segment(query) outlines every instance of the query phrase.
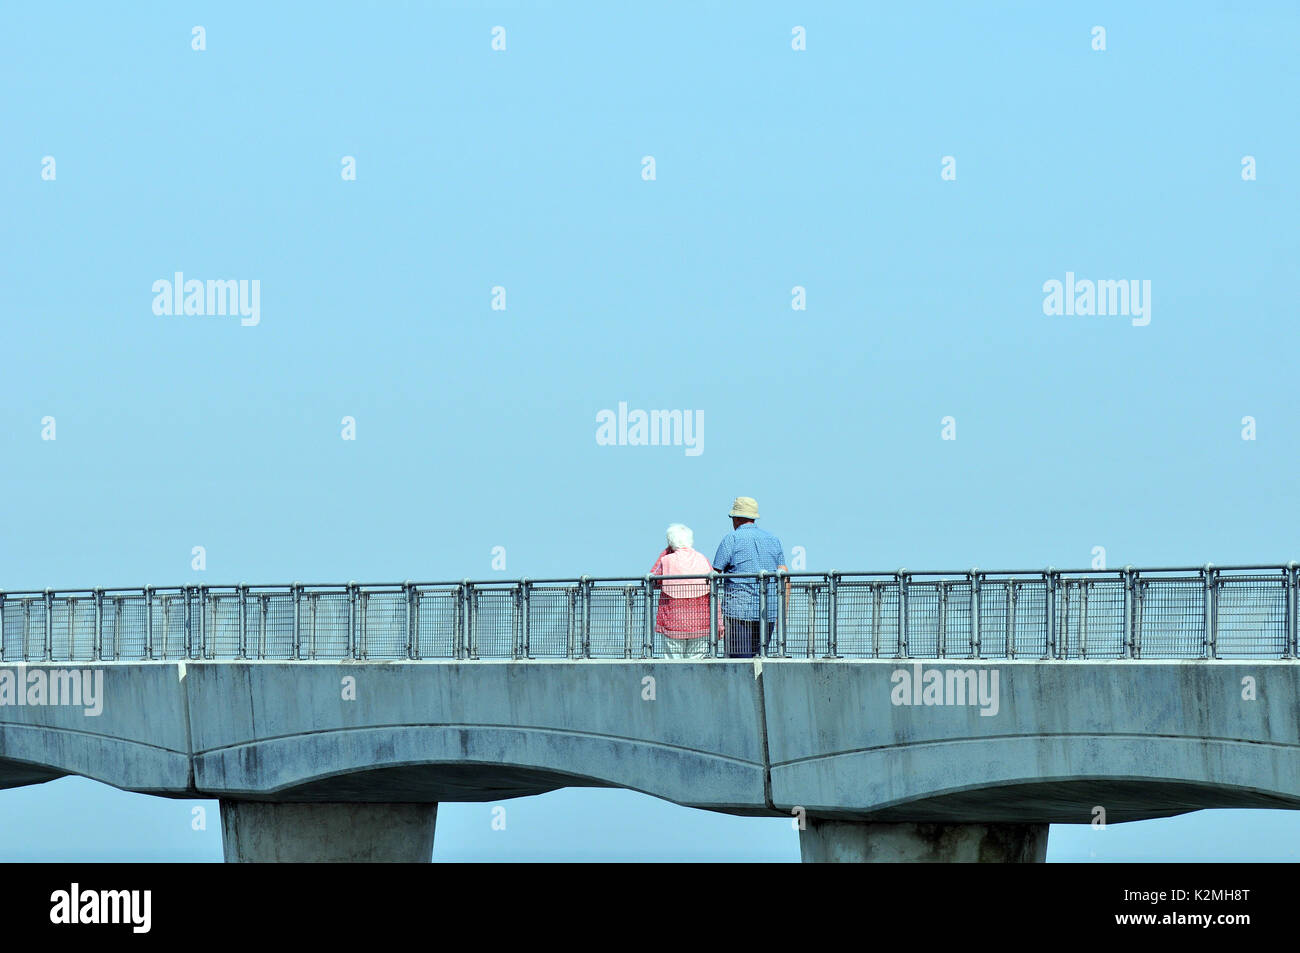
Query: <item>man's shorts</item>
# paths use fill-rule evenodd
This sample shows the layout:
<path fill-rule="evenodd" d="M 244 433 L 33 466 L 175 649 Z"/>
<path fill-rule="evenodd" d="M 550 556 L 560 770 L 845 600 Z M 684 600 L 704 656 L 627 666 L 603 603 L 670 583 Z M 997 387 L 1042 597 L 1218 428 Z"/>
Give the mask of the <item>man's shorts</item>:
<path fill-rule="evenodd" d="M 765 626 L 761 649 L 765 651 L 769 645 L 775 622 L 762 623 L 758 620 L 745 620 L 728 617 L 725 620 L 725 640 L 726 656 L 730 658 L 751 658 L 760 655 L 760 626 Z"/>

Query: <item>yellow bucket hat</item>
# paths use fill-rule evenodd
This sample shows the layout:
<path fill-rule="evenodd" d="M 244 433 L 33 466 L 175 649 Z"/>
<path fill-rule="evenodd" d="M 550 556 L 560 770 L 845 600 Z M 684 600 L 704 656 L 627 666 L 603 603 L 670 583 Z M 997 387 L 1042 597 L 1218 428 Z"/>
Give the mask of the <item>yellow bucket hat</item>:
<path fill-rule="evenodd" d="M 758 509 L 756 499 L 749 497 L 737 497 L 734 501 L 731 510 L 728 515 L 732 517 L 740 517 L 752 519 L 759 519 Z"/>

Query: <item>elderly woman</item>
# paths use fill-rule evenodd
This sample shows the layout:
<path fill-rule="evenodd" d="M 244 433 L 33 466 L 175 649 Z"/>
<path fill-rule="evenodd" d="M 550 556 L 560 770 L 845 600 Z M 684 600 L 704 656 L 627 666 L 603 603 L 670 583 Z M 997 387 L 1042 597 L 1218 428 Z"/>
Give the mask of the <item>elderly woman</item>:
<path fill-rule="evenodd" d="M 654 583 L 660 591 L 655 630 L 664 637 L 665 655 L 669 658 L 704 658 L 708 651 L 709 627 L 709 587 L 707 578 L 658 580 Z M 660 554 L 651 571 L 655 576 L 706 576 L 713 571 L 708 558 L 693 548 L 693 531 L 683 524 L 672 524 L 666 529 L 667 546 Z M 718 631 L 722 636 L 722 628 L 720 620 Z"/>

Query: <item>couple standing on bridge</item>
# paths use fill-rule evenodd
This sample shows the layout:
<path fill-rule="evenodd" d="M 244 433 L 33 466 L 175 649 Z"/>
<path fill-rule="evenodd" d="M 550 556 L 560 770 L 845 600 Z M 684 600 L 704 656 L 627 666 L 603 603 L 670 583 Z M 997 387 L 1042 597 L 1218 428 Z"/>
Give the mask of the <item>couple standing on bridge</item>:
<path fill-rule="evenodd" d="M 680 523 L 667 527 L 667 546 L 659 555 L 650 574 L 657 576 L 699 576 L 715 571 L 725 573 L 774 572 L 787 569 L 781 540 L 755 525 L 759 515 L 755 498 L 737 497 L 729 513 L 733 528 L 721 541 L 712 562 L 693 548 L 693 530 Z M 659 599 L 655 630 L 663 637 L 666 658 L 704 658 L 708 654 L 709 632 L 709 585 L 707 579 L 658 579 Z M 724 579 L 717 632 L 724 642 L 727 658 L 752 658 L 759 654 L 760 636 L 765 650 L 771 638 L 778 595 L 776 579 L 769 580 L 765 614 L 758 579 Z M 787 580 L 786 597 L 790 594 Z"/>

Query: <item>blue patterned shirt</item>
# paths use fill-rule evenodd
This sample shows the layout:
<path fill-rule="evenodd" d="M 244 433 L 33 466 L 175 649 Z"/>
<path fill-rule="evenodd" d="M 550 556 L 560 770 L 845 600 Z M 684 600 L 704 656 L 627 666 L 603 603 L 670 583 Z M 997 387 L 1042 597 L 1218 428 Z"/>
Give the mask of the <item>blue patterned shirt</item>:
<path fill-rule="evenodd" d="M 713 560 L 713 568 L 719 572 L 756 573 L 761 571 L 775 572 L 778 567 L 786 565 L 782 544 L 777 537 L 751 523 L 747 523 L 723 537 Z M 724 582 L 723 614 L 731 618 L 745 620 L 758 620 L 760 611 L 760 595 L 758 579 L 729 579 Z M 779 609 L 777 580 L 773 579 L 768 585 L 767 622 L 775 621 Z"/>

